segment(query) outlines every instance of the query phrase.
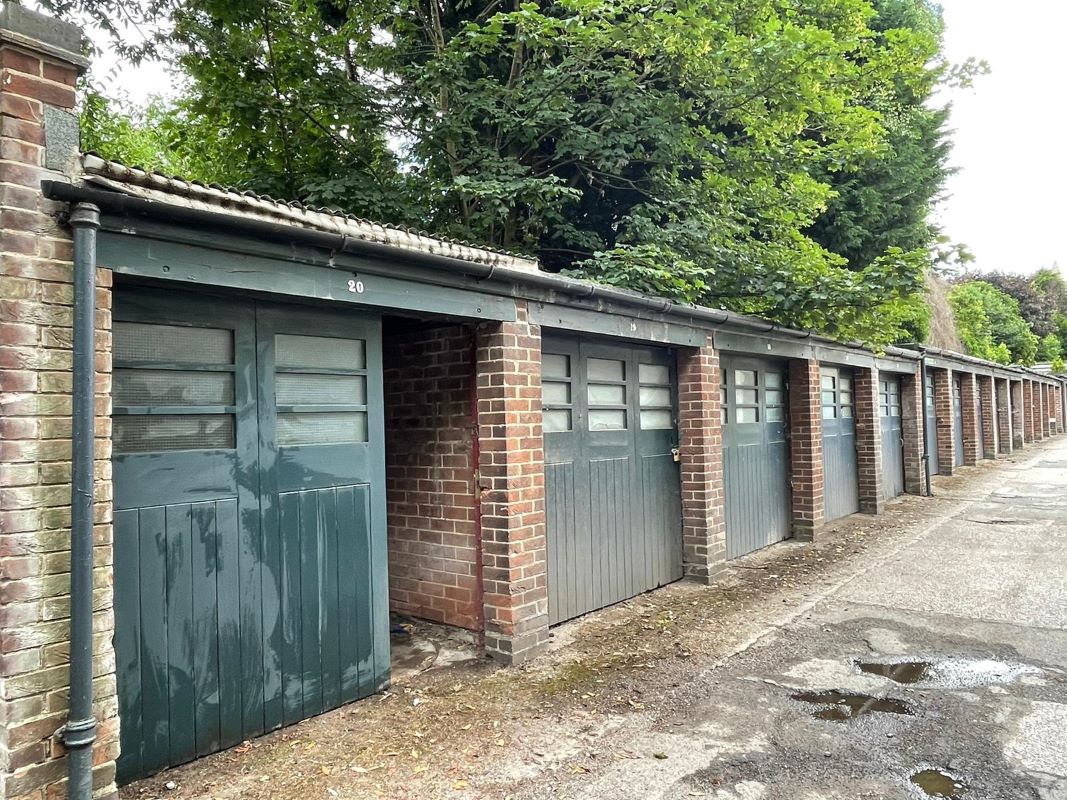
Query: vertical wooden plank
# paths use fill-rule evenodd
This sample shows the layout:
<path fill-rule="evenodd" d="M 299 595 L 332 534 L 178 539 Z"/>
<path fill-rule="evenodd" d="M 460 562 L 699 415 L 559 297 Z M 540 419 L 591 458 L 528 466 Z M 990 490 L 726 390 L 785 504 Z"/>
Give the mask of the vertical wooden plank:
<path fill-rule="evenodd" d="M 261 497 L 260 505 L 261 509 L 263 552 L 262 569 L 263 658 L 263 714 L 265 730 L 272 730 L 284 724 L 284 693 L 282 667 L 283 639 L 282 598 L 282 558 L 279 521 L 280 509 L 277 495 Z"/>
<path fill-rule="evenodd" d="M 116 674 L 120 720 L 120 753 L 117 765 L 118 781 L 125 782 L 142 773 L 142 749 L 145 743 L 142 724 L 141 653 L 141 625 L 139 513 L 136 508 L 114 512 L 114 595 Z"/>
<path fill-rule="evenodd" d="M 195 707 L 193 657 L 193 620 L 191 507 L 188 503 L 166 507 L 167 572 L 166 599 L 168 622 L 168 643 L 170 703 L 170 764 L 179 763 L 195 758 Z"/>
<path fill-rule="evenodd" d="M 357 651 L 359 664 L 360 696 L 367 696 L 376 690 L 378 682 L 383 676 L 378 673 L 375 660 L 375 641 L 372 618 L 374 598 L 371 578 L 373 566 L 371 558 L 371 490 L 367 485 L 355 486 L 353 502 L 354 515 L 353 540 L 355 547 L 355 563 L 353 571 L 355 594 L 355 606 L 359 618 Z"/>
<path fill-rule="evenodd" d="M 263 712 L 263 643 L 262 608 L 262 551 L 261 530 L 257 517 L 256 524 L 242 524 L 239 529 L 239 582 L 241 611 L 240 618 L 242 690 L 242 724 L 245 737 L 260 735 L 265 730 Z"/>
<path fill-rule="evenodd" d="M 299 493 L 300 501 L 299 537 L 301 552 L 301 580 L 300 611 L 302 622 L 301 650 L 302 658 L 303 713 L 305 717 L 321 713 L 323 709 L 319 598 L 319 577 L 323 568 L 319 539 L 318 493 L 311 491 L 303 491 Z"/>
<path fill-rule="evenodd" d="M 349 702 L 360 697 L 359 664 L 359 640 L 362 615 L 366 613 L 357 603 L 357 577 L 359 566 L 356 541 L 358 526 L 356 520 L 356 487 L 348 486 L 338 490 L 336 507 L 337 511 L 337 597 L 340 675 L 340 702 Z"/>
<path fill-rule="evenodd" d="M 280 607 L 282 633 L 280 658 L 283 690 L 283 724 L 293 724 L 303 718 L 303 687 L 301 594 L 300 505 L 300 493 L 282 493 L 278 499 L 278 520 L 280 556 L 281 560 Z"/>
<path fill-rule="evenodd" d="M 166 515 L 164 507 L 152 507 L 139 510 L 140 543 L 140 566 L 141 692 L 144 743 L 143 747 L 142 768 L 145 773 L 156 771 L 168 765 L 170 754 L 170 678 L 168 659 L 168 623 L 166 593 L 168 584 L 167 563 Z"/>
<path fill-rule="evenodd" d="M 221 738 L 219 699 L 219 676 L 218 653 L 219 629 L 217 586 L 217 548 L 216 503 L 203 502 L 191 505 L 191 559 L 192 589 L 193 679 L 195 719 L 195 748 L 198 757 L 219 750 Z"/>
<path fill-rule="evenodd" d="M 215 519 L 215 548 L 216 568 L 215 572 L 218 625 L 220 747 L 229 747 L 241 742 L 243 737 L 241 650 L 239 576 L 239 524 L 238 503 L 235 498 L 216 502 Z"/>
<path fill-rule="evenodd" d="M 339 633 L 338 585 L 337 488 L 318 490 L 319 500 L 318 513 L 319 517 L 320 545 L 322 549 L 319 602 L 321 619 L 322 692 L 324 709 L 336 708 L 340 703 L 340 681 L 341 675 Z"/>

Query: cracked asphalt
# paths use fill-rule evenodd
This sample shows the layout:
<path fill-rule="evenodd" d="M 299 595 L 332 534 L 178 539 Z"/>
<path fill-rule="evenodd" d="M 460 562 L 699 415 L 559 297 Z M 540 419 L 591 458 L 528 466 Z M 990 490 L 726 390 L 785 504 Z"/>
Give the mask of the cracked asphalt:
<path fill-rule="evenodd" d="M 879 518 L 856 516 L 830 526 L 814 545 L 787 543 L 738 560 L 716 586 L 675 585 L 555 629 L 552 652 L 522 669 L 501 670 L 477 660 L 429 671 L 397 684 L 387 696 L 369 699 L 123 789 L 123 798 L 468 798 L 521 800 L 703 798 L 710 800 L 901 800 L 950 795 L 977 800 L 1067 798 L 1067 512 L 1067 436 L 1062 436 L 935 483 L 936 498 L 899 498 Z M 831 690 L 840 696 L 809 703 L 794 696 Z"/>

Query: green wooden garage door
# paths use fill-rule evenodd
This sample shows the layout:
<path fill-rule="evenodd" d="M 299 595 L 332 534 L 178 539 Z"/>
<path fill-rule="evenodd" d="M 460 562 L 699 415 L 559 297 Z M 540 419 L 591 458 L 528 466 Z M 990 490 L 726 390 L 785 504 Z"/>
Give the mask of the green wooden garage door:
<path fill-rule="evenodd" d="M 543 340 L 542 375 L 543 387 L 549 614 L 551 623 L 557 623 L 612 604 L 682 578 L 682 540 L 679 466 L 671 453 L 677 444 L 673 358 L 670 353 L 656 349 L 547 338 Z"/>
<path fill-rule="evenodd" d="M 124 782 L 229 746 L 375 692 L 388 680 L 388 651 L 380 321 L 370 316 L 131 290 L 116 292 L 114 327 L 115 640 L 121 723 L 120 780 Z"/>
<path fill-rule="evenodd" d="M 854 375 L 850 369 L 823 366 L 821 371 L 822 440 L 824 479 L 824 518 L 828 521 L 859 512 L 858 457 L 856 446 L 856 430 L 854 414 Z"/>

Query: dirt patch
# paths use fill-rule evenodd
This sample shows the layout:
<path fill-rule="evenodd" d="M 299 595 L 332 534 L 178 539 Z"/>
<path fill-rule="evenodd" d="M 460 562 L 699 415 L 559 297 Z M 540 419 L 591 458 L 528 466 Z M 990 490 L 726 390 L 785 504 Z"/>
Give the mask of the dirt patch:
<path fill-rule="evenodd" d="M 755 637 L 787 609 L 796 608 L 863 568 L 878 551 L 903 541 L 934 514 L 945 513 L 947 507 L 908 496 L 891 502 L 882 518 L 857 516 L 829 525 L 814 544 L 785 543 L 736 561 L 712 587 L 683 582 L 639 597 L 555 630 L 555 637 L 568 642 L 523 668 L 502 669 L 483 659 L 402 678 L 387 692 L 123 788 L 122 798 L 162 797 L 189 800 L 208 798 L 420 798 L 506 797 L 508 785 L 548 769 L 589 770 L 580 760 L 566 758 L 569 739 L 581 739 L 620 715 L 655 713 L 656 699 Z M 982 471 L 975 470 L 942 485 L 962 495 Z M 548 752 L 546 741 L 554 742 L 560 753 Z"/>

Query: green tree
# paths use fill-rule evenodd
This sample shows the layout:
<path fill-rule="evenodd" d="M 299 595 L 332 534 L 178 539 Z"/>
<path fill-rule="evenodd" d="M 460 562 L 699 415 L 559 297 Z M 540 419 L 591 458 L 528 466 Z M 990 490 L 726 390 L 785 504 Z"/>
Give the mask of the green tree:
<path fill-rule="evenodd" d="M 1001 363 L 1034 364 L 1037 358 L 1040 340 L 1020 314 L 1019 301 L 985 281 L 972 280 L 955 285 L 948 296 L 955 316 L 957 329 L 968 353 L 972 355 Z"/>
<path fill-rule="evenodd" d="M 928 64 L 937 40 L 919 26 L 877 19 L 868 0 L 737 0 L 711 4 L 672 0 L 558 0 L 500 5 L 497 0 L 401 0 L 394 2 L 218 0 L 176 0 L 156 7 L 165 16 L 163 51 L 174 55 L 192 82 L 175 113 L 188 124 L 187 150 L 226 153 L 201 165 L 213 180 L 534 254 L 547 268 L 770 318 L 881 344 L 901 337 L 903 320 L 912 319 L 929 254 L 894 235 L 878 238 L 873 256 L 855 264 L 810 236 L 810 230 L 835 196 L 829 177 L 853 172 L 885 153 L 896 130 L 900 96 L 925 97 L 941 68 Z M 112 19 L 122 0 L 52 0 Z"/>

